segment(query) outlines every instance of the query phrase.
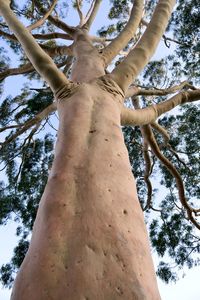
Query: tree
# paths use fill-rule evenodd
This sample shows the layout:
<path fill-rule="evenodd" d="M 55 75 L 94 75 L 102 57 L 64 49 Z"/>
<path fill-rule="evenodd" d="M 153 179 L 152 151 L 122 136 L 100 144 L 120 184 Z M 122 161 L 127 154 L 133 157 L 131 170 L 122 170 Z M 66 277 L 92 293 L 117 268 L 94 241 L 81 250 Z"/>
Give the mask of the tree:
<path fill-rule="evenodd" d="M 13 289 L 12 299 L 62 299 L 64 294 L 69 299 L 160 299 L 155 277 L 144 219 L 142 210 L 159 212 L 160 220 L 150 219 L 150 234 L 152 245 L 162 257 L 167 251 L 179 267 L 185 263 L 191 266 L 197 262 L 190 257 L 191 252 L 200 252 L 199 239 L 195 234 L 200 227 L 197 218 L 200 211 L 193 203 L 199 195 L 199 189 L 189 177 L 198 169 L 198 140 L 190 132 L 195 130 L 198 116 L 197 107 L 192 102 L 200 99 L 200 90 L 193 85 L 198 83 L 198 57 L 196 53 L 199 44 L 194 37 L 185 37 L 185 21 L 190 6 L 193 18 L 189 21 L 195 30 L 198 16 L 196 1 L 194 7 L 179 1 L 168 26 L 169 35 L 178 23 L 180 28 L 175 29 L 175 37 L 171 38 L 164 34 L 175 3 L 174 0 L 146 1 L 144 10 L 142 1 L 135 0 L 130 7 L 130 1 L 111 1 L 110 19 L 116 18 L 117 22 L 100 29 L 98 37 L 88 34 L 102 1 L 87 1 L 91 6 L 87 14 L 83 13 L 85 5 L 82 1 L 72 1 L 81 21 L 77 27 L 70 26 L 61 20 L 64 2 L 55 0 L 50 5 L 37 0 L 28 2 L 21 8 L 13 1 L 1 0 L 0 12 L 5 22 L 1 22 L 0 35 L 7 40 L 10 46 L 21 58 L 22 65 L 17 68 L 9 68 L 2 49 L 1 70 L 1 81 L 12 75 L 28 74 L 29 79 L 38 78 L 37 72 L 46 83 L 42 88 L 31 89 L 25 86 L 20 96 L 6 98 L 1 105 L 1 132 L 9 132 L 1 146 L 2 159 L 8 179 L 8 184 L 1 183 L 1 219 L 2 225 L 14 212 L 22 223 L 16 232 L 21 238 L 11 262 L 1 268 L 2 279 L 7 286 L 11 284 L 13 271 L 21 265 Z M 170 192 L 159 204 L 159 209 L 154 207 L 150 175 L 156 166 L 163 175 L 162 182 Z M 55 153 L 53 147 L 54 138 L 48 133 L 41 137 L 38 133 L 54 111 L 58 111 L 59 121 Z M 170 41 L 177 44 L 178 60 L 176 53 L 158 61 L 149 62 L 162 38 L 168 48 Z M 139 203 L 131 168 L 120 125 L 138 126 L 134 130 L 130 127 L 124 127 L 125 137 L 134 171 L 137 176 Z M 174 277 L 168 265 L 162 261 L 157 272 L 166 281 Z M 182 115 L 166 116 L 157 123 L 156 119 L 178 105 L 185 104 Z M 169 70 L 168 88 L 158 89 L 165 74 L 165 69 Z M 172 121 L 177 130 L 170 140 L 166 128 L 170 128 Z M 32 24 L 25 28 L 20 21 L 20 17 L 32 20 Z M 55 42 L 57 38 L 72 41 L 66 46 Z M 154 163 L 156 157 L 161 161 L 168 171 Z M 156 104 L 146 102 L 149 96 L 154 97 Z M 115 68 L 107 69 L 115 57 Z M 29 246 L 28 235 L 33 226 L 33 232 Z M 143 155 L 145 164 L 143 176 L 141 170 Z M 29 60 L 21 53 L 21 45 Z M 124 101 L 127 97 L 129 101 L 126 107 Z M 184 152 L 185 162 L 179 152 Z M 179 22 L 180 12 L 184 21 Z M 188 168 L 193 162 L 194 170 Z M 188 79 L 182 83 L 183 75 Z M 147 202 L 144 196 L 147 189 Z M 178 201 L 174 181 L 178 192 Z"/>

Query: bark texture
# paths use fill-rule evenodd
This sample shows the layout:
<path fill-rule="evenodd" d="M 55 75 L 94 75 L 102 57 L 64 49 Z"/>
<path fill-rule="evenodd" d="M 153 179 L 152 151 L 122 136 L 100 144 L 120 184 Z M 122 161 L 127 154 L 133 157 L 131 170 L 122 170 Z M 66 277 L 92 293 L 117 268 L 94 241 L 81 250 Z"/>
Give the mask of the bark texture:
<path fill-rule="evenodd" d="M 158 293 L 143 215 L 136 193 L 136 189 L 129 161 L 120 126 L 120 112 L 122 100 L 121 96 L 107 91 L 106 85 L 99 80 L 91 84 L 82 84 L 76 87 L 73 95 L 67 99 L 68 89 L 64 88 L 57 92 L 60 124 L 54 162 L 44 194 L 41 201 L 34 228 L 31 245 L 15 284 L 12 300 L 61 299 L 75 300 L 80 299 L 150 299 L 155 300 L 160 298 Z"/>
<path fill-rule="evenodd" d="M 147 28 L 142 37 L 137 44 L 133 50 L 131 50 L 127 57 L 112 71 L 112 75 L 114 79 L 124 92 L 126 92 L 129 86 L 142 70 L 146 64 L 147 64 L 154 53 L 163 34 L 166 28 L 174 6 L 176 1 L 174 0 L 160 0 L 157 5 L 154 12 L 153 16 Z"/>
<path fill-rule="evenodd" d="M 127 108 L 123 108 L 121 114 L 121 123 L 124 125 L 144 125 L 154 123 L 158 117 L 167 112 L 171 110 L 177 106 L 188 102 L 199 101 L 200 99 L 200 89 L 195 89 L 197 90 L 180 92 L 180 93 L 165 101 L 157 104 L 155 105 L 151 105 L 142 109 L 132 110 Z"/>
<path fill-rule="evenodd" d="M 103 50 L 103 56 L 105 63 L 106 66 L 111 62 L 113 58 L 115 58 L 118 54 L 128 43 L 134 36 L 134 34 L 135 34 L 142 17 L 143 9 L 143 1 L 141 0 L 135 0 L 132 8 L 130 17 L 128 22 L 125 27 L 119 35 Z"/>
<path fill-rule="evenodd" d="M 101 1 L 94 1 L 94 6 L 84 28 L 72 28 L 61 21 L 51 16 L 41 8 L 39 2 L 35 1 L 36 5 L 52 23 L 66 31 L 74 41 L 72 49 L 75 59 L 70 82 L 56 66 L 51 59 L 36 42 L 28 30 L 17 19 L 4 0 L 0 10 L 9 27 L 22 45 L 33 66 L 38 72 L 49 84 L 57 99 L 57 108 L 59 116 L 59 127 L 54 160 L 47 184 L 41 200 L 34 226 L 30 247 L 16 279 L 11 300 L 94 300 L 113 300 L 117 299 L 136 300 L 160 300 L 159 296 L 143 214 L 137 196 L 136 188 L 121 130 L 121 117 L 128 120 L 133 117 L 129 113 L 123 115 L 123 99 L 131 77 L 130 70 L 135 76 L 143 65 L 138 66 L 132 53 L 125 59 L 124 64 L 110 75 L 105 75 L 105 52 L 103 56 L 93 45 L 86 29 L 91 26 L 92 21 Z M 161 17 L 154 17 L 150 32 L 154 42 L 150 45 L 151 51 L 146 53 L 148 60 L 158 41 L 155 37 L 157 31 L 161 35 L 164 29 L 174 2 L 161 0 L 156 13 L 161 12 Z M 140 1 L 134 1 L 131 18 L 124 32 L 107 50 L 107 55 L 108 62 L 115 53 L 111 47 L 119 47 L 119 41 L 124 43 L 129 40 L 131 36 L 129 26 L 133 30 L 140 20 L 142 8 Z M 36 116 L 39 120 L 55 109 L 54 104 Z M 142 46 L 148 48 L 144 37 L 140 51 L 140 64 L 144 53 Z M 31 122 L 27 123 L 24 127 L 35 125 L 36 118 Z M 133 72 L 133 64 L 136 65 L 137 73 Z M 161 18 L 165 19 L 160 29 Z M 130 61 L 130 68 L 125 68 Z"/>

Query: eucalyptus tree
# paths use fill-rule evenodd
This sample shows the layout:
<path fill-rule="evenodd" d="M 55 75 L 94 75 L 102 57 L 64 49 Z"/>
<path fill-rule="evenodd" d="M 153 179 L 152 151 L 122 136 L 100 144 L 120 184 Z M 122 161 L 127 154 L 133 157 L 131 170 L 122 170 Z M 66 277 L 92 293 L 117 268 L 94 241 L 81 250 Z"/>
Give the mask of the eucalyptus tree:
<path fill-rule="evenodd" d="M 199 170 L 198 161 L 199 146 L 195 129 L 198 119 L 198 107 L 191 103 L 200 100 L 200 90 L 193 85 L 198 83 L 198 42 L 194 31 L 190 37 L 185 37 L 185 21 L 190 22 L 195 30 L 198 17 L 198 4 L 192 0 L 193 5 L 188 5 L 179 0 L 173 13 L 175 0 L 145 1 L 111 1 L 110 25 L 101 27 L 97 36 L 91 34 L 91 27 L 103 1 L 72 1 L 72 5 L 78 16 L 77 26 L 70 26 L 66 20 L 66 11 L 72 12 L 64 1 L 28 1 L 24 4 L 16 1 L 0 0 L 0 36 L 19 57 L 21 62 L 20 66 L 11 69 L 5 51 L 1 47 L 1 90 L 7 77 L 22 74 L 28 77 L 29 85 L 24 86 L 20 95 L 12 97 L 7 95 L 1 106 L 1 130 L 4 139 L 1 143 L 1 155 L 3 168 L 7 176 L 7 181 L 1 184 L 1 223 L 3 224 L 14 215 L 21 224 L 17 229 L 17 233 L 21 238 L 10 263 L 1 267 L 2 281 L 9 287 L 13 280 L 13 272 L 20 268 L 15 280 L 12 299 L 147 299 L 160 299 L 155 276 L 143 211 L 148 215 L 152 212 L 149 228 L 152 245 L 161 257 L 167 253 L 174 259 L 177 266 L 187 264 L 191 266 L 197 262 L 189 254 L 200 251 L 197 232 L 200 227 L 198 220 L 200 209 L 193 203 L 200 194 L 194 177 Z M 161 39 L 168 48 L 172 42 L 178 47 L 166 57 L 158 61 L 150 61 Z M 154 172 L 169 192 L 162 200 L 157 199 L 149 177 Z M 167 281 L 175 277 L 166 262 L 161 262 L 157 272 L 160 277 Z M 184 103 L 182 115 L 165 115 L 158 123 L 157 119 L 177 106 Z M 33 79 L 44 80 L 42 87 L 35 87 Z M 50 133 L 56 121 L 59 125 L 56 135 Z M 121 129 L 123 125 L 130 161 Z M 188 6 L 192 17 L 188 21 Z M 32 236 L 29 246 L 29 234 L 32 229 Z M 136 176 L 137 191 L 132 169 Z M 52 146 L 56 138 L 55 152 Z M 28 19 L 31 24 L 25 27 Z M 156 158 L 163 164 L 158 165 Z"/>

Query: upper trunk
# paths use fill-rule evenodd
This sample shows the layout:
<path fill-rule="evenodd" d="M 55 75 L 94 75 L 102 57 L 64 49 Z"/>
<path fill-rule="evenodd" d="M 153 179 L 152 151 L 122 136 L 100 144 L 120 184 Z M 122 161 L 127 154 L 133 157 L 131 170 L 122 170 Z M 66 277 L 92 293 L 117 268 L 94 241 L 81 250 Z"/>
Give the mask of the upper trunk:
<path fill-rule="evenodd" d="M 70 98 L 61 101 L 58 105 L 60 123 L 54 161 L 50 176 L 43 196 L 40 205 L 34 227 L 32 239 L 29 250 L 16 281 L 12 300 L 51 300 L 67 299 L 71 300 L 88 299 L 106 300 L 123 299 L 150 299 L 155 300 L 160 299 L 157 288 L 143 216 L 137 197 L 135 185 L 120 126 L 120 113 L 121 97 L 109 93 L 101 88 L 97 82 L 92 84 L 81 84 Z M 59 96 L 64 95 L 64 88 Z"/>
<path fill-rule="evenodd" d="M 73 51 L 75 57 L 75 61 L 74 65 L 72 69 L 72 73 L 71 77 L 72 81 L 77 82 L 88 82 L 105 74 L 104 66 L 104 62 L 101 56 L 98 51 L 93 45 L 87 33 L 87 31 L 83 30 L 77 30 L 75 34 L 74 40 Z"/>

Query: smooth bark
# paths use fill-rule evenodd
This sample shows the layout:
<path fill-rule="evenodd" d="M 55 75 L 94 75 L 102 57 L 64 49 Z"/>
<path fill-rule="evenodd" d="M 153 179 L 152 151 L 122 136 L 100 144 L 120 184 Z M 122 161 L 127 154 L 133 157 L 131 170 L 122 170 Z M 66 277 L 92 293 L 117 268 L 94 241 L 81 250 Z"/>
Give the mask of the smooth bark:
<path fill-rule="evenodd" d="M 3 16 L 9 27 L 14 33 L 17 38 L 22 45 L 25 52 L 34 67 L 38 72 L 49 84 L 53 91 L 56 91 L 61 85 L 68 84 L 68 81 L 64 74 L 59 70 L 53 62 L 49 55 L 46 54 L 36 42 L 30 33 L 28 29 L 23 26 L 18 20 L 12 11 L 7 4 L 1 3 L 0 11 Z"/>
<path fill-rule="evenodd" d="M 88 30 L 89 30 L 96 16 L 99 9 L 100 5 L 102 1 L 103 0 L 94 0 L 94 4 L 90 14 L 89 15 L 89 16 L 86 22 L 83 27 Z"/>
<path fill-rule="evenodd" d="M 135 47 L 121 63 L 112 71 L 111 75 L 116 82 L 125 93 L 128 89 L 129 86 L 142 70 L 149 61 L 154 53 L 161 38 L 166 28 L 174 6 L 176 1 L 174 0 L 160 0 L 156 7 L 152 18 L 147 28 L 142 37 L 138 43 Z"/>
<path fill-rule="evenodd" d="M 72 52 L 75 58 L 70 81 L 57 68 L 51 59 L 36 42 L 28 30 L 20 23 L 7 5 L 2 4 L 0 10 L 7 23 L 17 37 L 34 67 L 49 84 L 54 93 L 57 100 L 57 108 L 59 116 L 59 127 L 53 164 L 45 190 L 41 200 L 34 225 L 32 238 L 28 252 L 17 276 L 11 299 L 16 300 L 58 300 L 62 299 L 77 300 L 82 299 L 113 300 L 117 299 L 136 300 L 156 300 L 160 299 L 142 210 L 137 197 L 136 187 L 123 137 L 121 130 L 121 116 L 126 120 L 123 109 L 124 94 L 128 87 L 130 79 L 134 77 L 149 59 L 150 55 L 155 49 L 156 43 L 164 29 L 174 2 L 160 0 L 156 12 L 148 32 L 153 40 L 148 46 L 145 35 L 137 49 L 139 65 L 131 53 L 125 60 L 111 75 L 105 75 L 105 62 L 103 57 L 93 45 L 86 29 L 73 28 L 49 15 L 48 19 L 57 26 L 65 30 L 74 40 Z M 53 104 L 38 115 L 39 119 L 55 109 Z M 141 64 L 144 47 L 148 58 Z M 130 61 L 130 68 L 125 68 Z M 127 74 L 129 79 L 123 79 Z M 159 107 L 162 112 L 164 107 Z M 151 109 L 147 112 L 151 114 Z"/>
<path fill-rule="evenodd" d="M 34 227 L 30 248 L 16 280 L 12 300 L 61 299 L 65 298 L 70 300 L 85 299 L 109 300 L 113 299 L 160 299 L 157 289 L 156 282 L 143 215 L 136 193 L 136 189 L 120 126 L 120 112 L 122 100 L 122 96 L 110 94 L 100 79 L 92 83 L 79 85 L 72 96 L 65 98 L 66 88 L 61 89 L 57 94 L 60 123 L 54 161 L 47 185 L 41 201 Z"/>
<path fill-rule="evenodd" d="M 129 20 L 126 25 L 122 31 L 108 46 L 103 49 L 102 54 L 103 58 L 105 62 L 105 66 L 106 66 L 119 54 L 120 50 L 122 50 L 134 36 L 135 34 L 142 17 L 143 9 L 143 1 L 141 0 L 135 0 L 132 8 L 131 13 Z"/>
<path fill-rule="evenodd" d="M 188 102 L 196 101 L 200 100 L 200 91 L 198 88 L 197 90 L 189 91 L 182 92 L 163 102 L 153 105 L 151 105 L 147 107 L 142 109 L 132 110 L 127 108 L 123 108 L 121 114 L 121 121 L 122 125 L 145 125 L 150 124 L 155 122 L 158 117 L 167 112 L 171 110 L 177 106 Z"/>

